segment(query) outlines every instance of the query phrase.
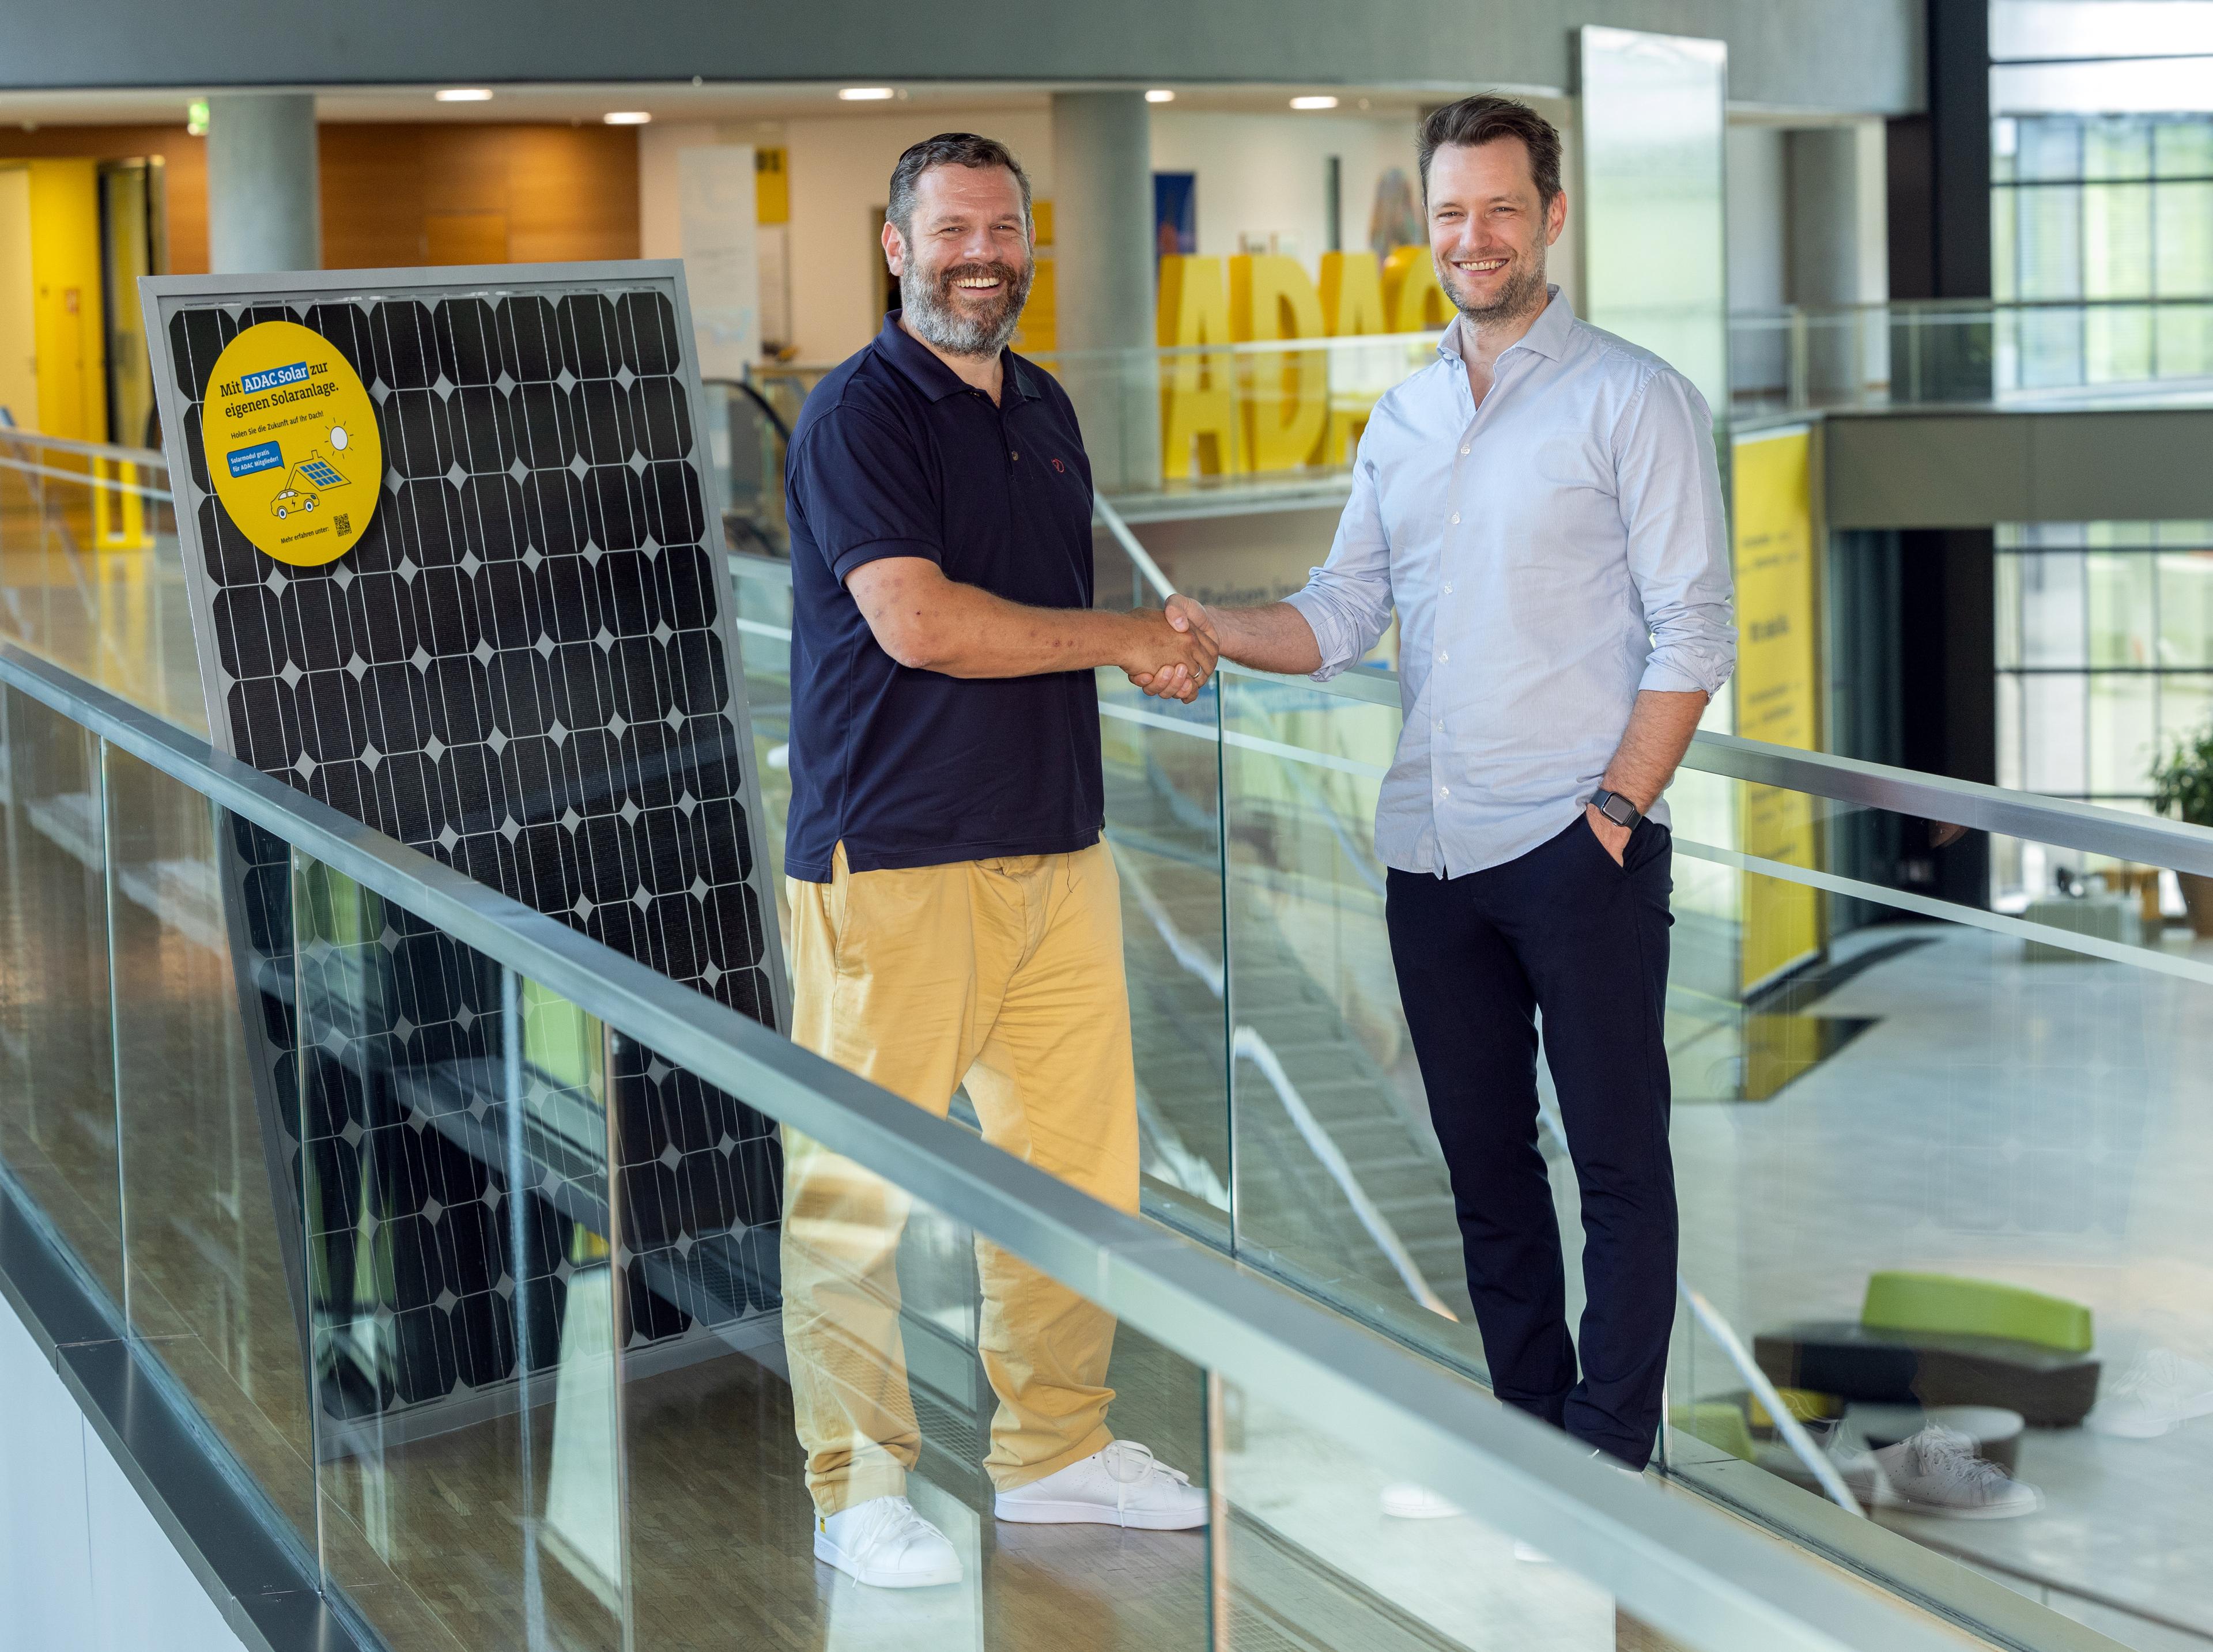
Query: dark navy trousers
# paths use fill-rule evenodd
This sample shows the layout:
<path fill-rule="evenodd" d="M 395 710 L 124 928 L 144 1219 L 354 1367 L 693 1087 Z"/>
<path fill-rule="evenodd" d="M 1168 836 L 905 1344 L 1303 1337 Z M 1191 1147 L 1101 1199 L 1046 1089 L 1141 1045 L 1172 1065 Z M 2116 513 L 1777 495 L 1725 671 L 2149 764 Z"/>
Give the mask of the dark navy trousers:
<path fill-rule="evenodd" d="M 1390 869 L 1386 907 L 1397 977 L 1435 1127 L 1448 1167 L 1472 1300 L 1496 1395 L 1635 1467 L 1649 1461 L 1657 1433 L 1675 1287 L 1678 1223 L 1668 1131 L 1671 1088 L 1661 1030 L 1667 968 L 1672 843 L 1667 828 L 1648 820 L 1636 827 L 1619 865 L 1580 814 L 1564 832 L 1509 863 L 1451 878 Z M 1538 1011 L 1580 1193 L 1586 1301 L 1578 1347 L 1566 1325 L 1561 1242 L 1537 1129 Z"/>

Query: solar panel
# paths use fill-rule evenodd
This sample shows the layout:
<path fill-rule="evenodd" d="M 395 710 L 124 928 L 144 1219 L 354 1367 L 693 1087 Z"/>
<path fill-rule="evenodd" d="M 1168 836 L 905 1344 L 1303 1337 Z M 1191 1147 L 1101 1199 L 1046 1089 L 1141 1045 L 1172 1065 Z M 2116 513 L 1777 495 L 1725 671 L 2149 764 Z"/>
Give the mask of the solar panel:
<path fill-rule="evenodd" d="M 783 986 L 718 527 L 694 434 L 698 389 L 679 278 L 669 266 L 631 265 L 584 281 L 517 267 L 492 286 L 454 287 L 449 271 L 302 277 L 295 292 L 210 295 L 210 277 L 147 283 L 149 334 L 166 347 L 164 410 L 204 683 L 216 743 L 265 772 L 773 1027 Z M 263 1033 L 265 1110 L 295 1213 L 302 1180 L 329 1192 L 304 1214 L 312 1269 L 290 1258 L 299 1311 L 310 1275 L 343 1295 L 363 1240 L 363 1201 L 397 1258 L 375 1268 L 387 1300 L 316 1304 L 318 1324 L 368 1313 L 393 1341 L 390 1369 L 324 1375 L 326 1406 L 389 1417 L 510 1381 L 533 1289 L 567 1275 L 560 1234 L 606 1217 L 588 1140 L 570 1166 L 544 1140 L 544 1255 L 516 1256 L 503 1198 L 499 1012 L 518 1013 L 484 962 L 400 911 L 290 932 L 283 845 L 241 822 L 232 839 L 234 930 L 249 1022 Z M 777 1146 L 770 1120 L 619 1039 L 611 1065 L 622 1159 L 631 1341 L 664 1342 L 761 1318 L 775 1309 Z M 254 548 L 211 490 L 199 431 L 210 368 L 234 336 L 263 320 L 293 320 L 328 340 L 357 371 L 375 404 L 387 473 L 347 477 L 321 452 L 295 466 L 307 486 L 378 490 L 369 523 L 350 551 L 324 566 L 283 565 Z M 296 1051 L 299 1015 L 318 1016 L 309 1049 Z M 524 1015 L 526 1045 L 558 1006 Z"/>

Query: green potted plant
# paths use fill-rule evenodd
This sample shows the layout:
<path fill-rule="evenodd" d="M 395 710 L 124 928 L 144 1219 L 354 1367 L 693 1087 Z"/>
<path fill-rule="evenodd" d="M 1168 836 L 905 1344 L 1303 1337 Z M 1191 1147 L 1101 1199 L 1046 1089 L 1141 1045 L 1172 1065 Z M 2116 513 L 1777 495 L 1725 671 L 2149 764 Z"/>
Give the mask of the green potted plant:
<path fill-rule="evenodd" d="M 2155 765 L 2151 772 L 2154 810 L 2197 826 L 2213 827 L 2213 724 L 2180 739 Z M 2213 936 L 2213 878 L 2179 870 L 2177 876 L 2195 934 L 2202 937 Z"/>

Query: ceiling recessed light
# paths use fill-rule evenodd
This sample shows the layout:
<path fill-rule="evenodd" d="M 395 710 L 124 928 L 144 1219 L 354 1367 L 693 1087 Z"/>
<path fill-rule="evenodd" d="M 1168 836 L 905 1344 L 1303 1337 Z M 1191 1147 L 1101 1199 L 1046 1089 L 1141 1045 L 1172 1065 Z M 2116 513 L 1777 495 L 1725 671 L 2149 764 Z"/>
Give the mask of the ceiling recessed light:
<path fill-rule="evenodd" d="M 1323 95 L 1295 96 L 1289 101 L 1291 107 L 1295 110 L 1325 110 L 1338 107 L 1339 101 L 1335 95 Z"/>
<path fill-rule="evenodd" d="M 639 111 L 612 112 L 602 116 L 604 124 L 613 125 L 643 125 L 650 123 L 652 117 L 649 113 Z"/>
<path fill-rule="evenodd" d="M 1172 102 L 1175 100 L 1176 94 L 1173 89 L 1157 88 L 1148 90 L 1145 94 L 1148 103 L 1162 104 Z"/>
<path fill-rule="evenodd" d="M 436 91 L 435 94 L 436 101 L 447 103 L 479 102 L 491 101 L 494 94 L 489 88 L 447 88 Z"/>
<path fill-rule="evenodd" d="M 841 88 L 837 94 L 841 101 L 887 101 L 895 97 L 895 88 L 885 87 L 856 87 Z"/>

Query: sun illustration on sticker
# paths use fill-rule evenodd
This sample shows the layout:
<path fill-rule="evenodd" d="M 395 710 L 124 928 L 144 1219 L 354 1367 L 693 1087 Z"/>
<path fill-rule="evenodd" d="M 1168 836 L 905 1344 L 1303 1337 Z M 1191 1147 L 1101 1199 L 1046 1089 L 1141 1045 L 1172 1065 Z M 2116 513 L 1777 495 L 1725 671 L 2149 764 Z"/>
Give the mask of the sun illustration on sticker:
<path fill-rule="evenodd" d="M 347 447 L 349 440 L 348 432 L 343 425 L 333 425 L 329 431 L 330 446 L 335 450 L 343 450 Z"/>

